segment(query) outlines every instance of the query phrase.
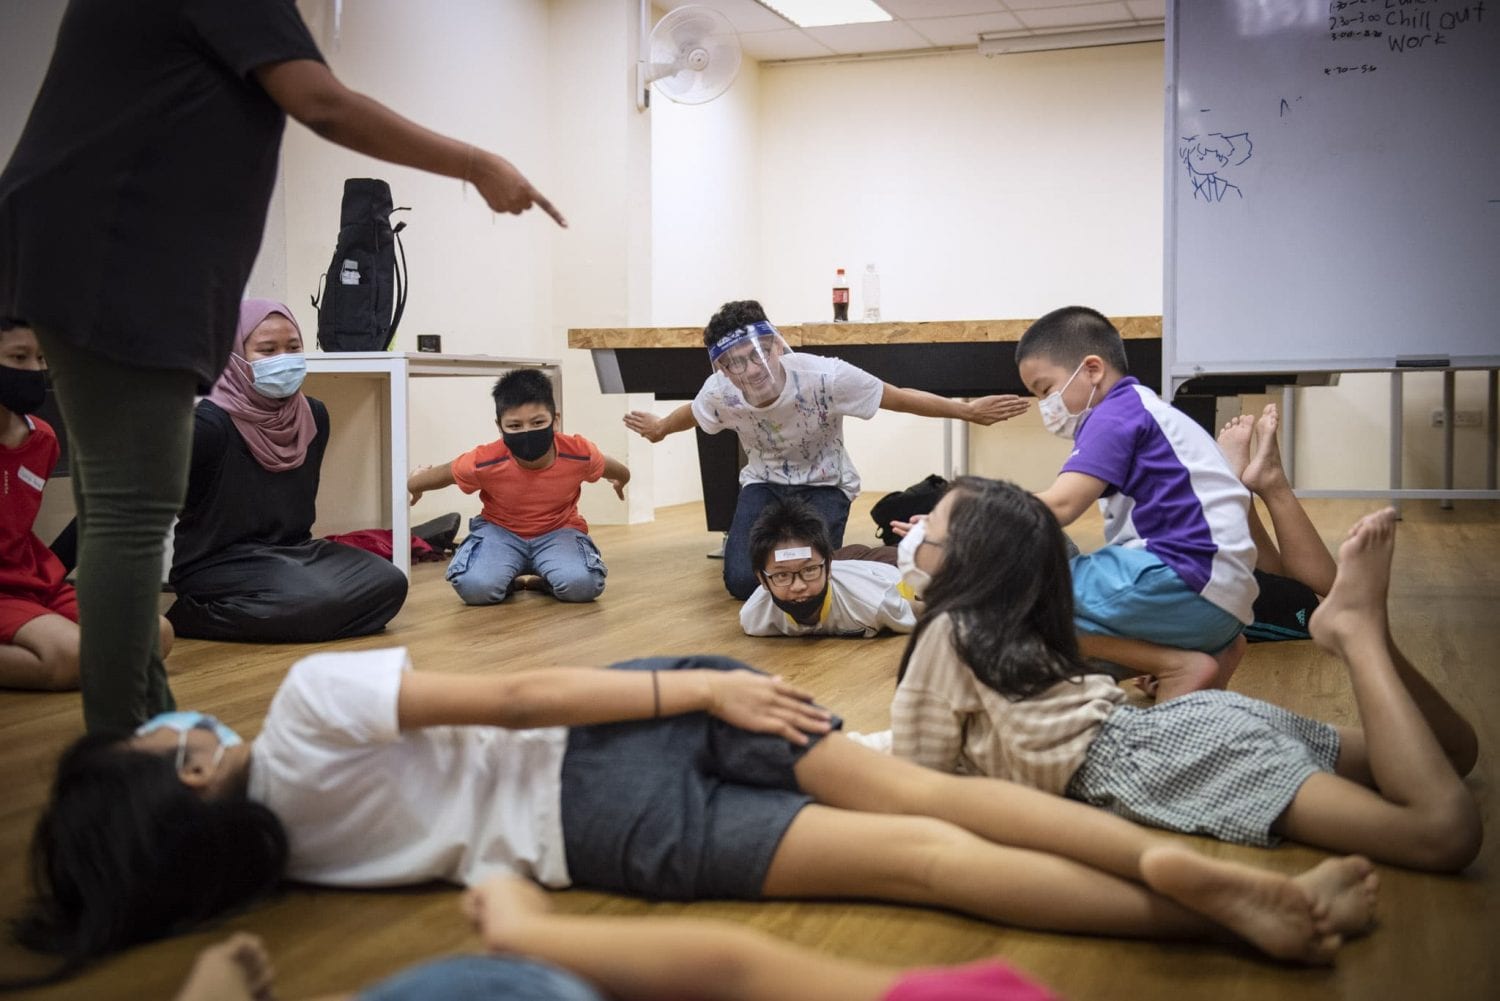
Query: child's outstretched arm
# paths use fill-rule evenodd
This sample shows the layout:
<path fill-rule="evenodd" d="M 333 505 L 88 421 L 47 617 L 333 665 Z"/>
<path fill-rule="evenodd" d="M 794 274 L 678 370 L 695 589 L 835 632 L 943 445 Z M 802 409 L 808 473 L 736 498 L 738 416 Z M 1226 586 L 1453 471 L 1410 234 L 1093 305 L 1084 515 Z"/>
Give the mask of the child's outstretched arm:
<path fill-rule="evenodd" d="M 502 875 L 469 892 L 464 899 L 464 910 L 491 951 L 536 958 L 577 974 L 621 1001 L 649 1001 L 678 997 L 717 1001 L 784 1001 L 789 998 L 811 997 L 842 1001 L 877 1001 L 895 984 L 896 971 L 812 952 L 750 929 L 724 922 L 674 918 L 600 917 L 550 913 L 547 896 L 531 882 Z"/>
<path fill-rule="evenodd" d="M 424 492 L 449 486 L 455 483 L 450 462 L 438 466 L 420 466 L 409 475 L 407 483 L 410 504 L 414 506 Z"/>
<path fill-rule="evenodd" d="M 550 668 L 489 677 L 410 671 L 403 673 L 397 702 L 398 726 L 403 730 L 444 725 L 488 725 L 515 729 L 584 725 L 649 719 L 703 711 L 744 730 L 778 735 L 799 746 L 808 743 L 807 734 L 822 734 L 830 731 L 829 712 L 813 704 L 811 695 L 777 678 L 748 670 L 687 669 L 654 671 L 581 668 Z"/>
<path fill-rule="evenodd" d="M 660 442 L 669 434 L 692 429 L 697 425 L 692 413 L 691 403 L 686 403 L 676 409 L 664 419 L 646 411 L 630 411 L 623 419 L 626 427 L 652 442 Z"/>
<path fill-rule="evenodd" d="M 1076 472 L 1062 472 L 1051 486 L 1037 494 L 1052 512 L 1061 526 L 1069 525 L 1085 512 L 1091 504 L 1099 500 L 1107 486 L 1104 481 L 1087 474 Z"/>
<path fill-rule="evenodd" d="M 630 480 L 631 474 L 627 466 L 612 457 L 605 455 L 603 478 L 611 484 L 619 498 L 624 500 L 624 489 Z"/>
<path fill-rule="evenodd" d="M 1029 408 L 1028 399 L 1012 395 L 992 395 L 965 402 L 948 398 L 924 391 L 902 388 L 886 383 L 884 387 L 880 404 L 881 409 L 924 416 L 958 419 L 986 426 L 1021 415 Z"/>

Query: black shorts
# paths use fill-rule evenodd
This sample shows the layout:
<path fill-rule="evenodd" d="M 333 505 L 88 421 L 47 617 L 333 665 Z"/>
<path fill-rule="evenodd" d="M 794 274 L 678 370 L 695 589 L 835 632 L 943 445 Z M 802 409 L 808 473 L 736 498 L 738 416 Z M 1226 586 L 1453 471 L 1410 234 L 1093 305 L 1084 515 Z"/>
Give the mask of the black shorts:
<path fill-rule="evenodd" d="M 1317 594 L 1305 585 L 1290 578 L 1257 570 L 1253 573 L 1260 590 L 1253 606 L 1254 622 L 1244 630 L 1249 642 L 1263 642 L 1306 639 L 1310 636 L 1307 625 L 1320 600 Z"/>
<path fill-rule="evenodd" d="M 571 728 L 563 764 L 561 802 L 563 836 L 569 874 L 575 885 L 657 899 L 759 898 L 770 861 L 793 818 L 812 799 L 798 789 L 793 767 L 819 739 L 816 735 L 802 748 L 781 737 L 747 732 L 702 712 L 659 719 Z M 727 657 L 646 658 L 612 665 L 621 670 L 738 669 L 748 666 Z"/>

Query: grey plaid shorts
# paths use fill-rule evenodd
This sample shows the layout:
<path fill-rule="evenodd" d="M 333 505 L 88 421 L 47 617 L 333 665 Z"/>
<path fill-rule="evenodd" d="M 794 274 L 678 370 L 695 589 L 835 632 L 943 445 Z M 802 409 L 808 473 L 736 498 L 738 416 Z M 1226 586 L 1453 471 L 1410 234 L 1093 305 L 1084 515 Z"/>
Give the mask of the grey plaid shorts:
<path fill-rule="evenodd" d="M 1271 846 L 1280 839 L 1270 830 L 1307 778 L 1318 771 L 1332 772 L 1339 752 L 1339 736 L 1333 727 L 1234 692 L 1213 690 L 1196 692 L 1149 707 L 1120 706 L 1106 718 L 1066 794 L 1142 824 L 1253 846 Z"/>

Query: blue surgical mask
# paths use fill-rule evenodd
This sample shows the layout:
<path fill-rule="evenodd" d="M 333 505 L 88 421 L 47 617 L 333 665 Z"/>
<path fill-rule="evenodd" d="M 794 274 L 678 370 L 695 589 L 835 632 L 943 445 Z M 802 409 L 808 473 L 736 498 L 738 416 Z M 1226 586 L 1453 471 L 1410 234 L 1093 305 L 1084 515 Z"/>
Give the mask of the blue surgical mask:
<path fill-rule="evenodd" d="M 251 361 L 253 388 L 262 395 L 274 399 L 281 399 L 293 395 L 300 389 L 306 374 L 306 359 L 303 353 L 284 353 Z"/>
<path fill-rule="evenodd" d="M 229 748 L 243 743 L 242 738 L 233 730 L 211 715 L 196 711 L 173 711 L 156 715 L 137 728 L 135 732 L 136 736 L 144 736 L 163 728 L 176 731 L 179 735 L 176 769 L 180 772 L 185 762 L 187 734 L 194 729 L 207 729 L 214 733 L 219 743 L 211 767 L 216 769 L 225 751 Z"/>

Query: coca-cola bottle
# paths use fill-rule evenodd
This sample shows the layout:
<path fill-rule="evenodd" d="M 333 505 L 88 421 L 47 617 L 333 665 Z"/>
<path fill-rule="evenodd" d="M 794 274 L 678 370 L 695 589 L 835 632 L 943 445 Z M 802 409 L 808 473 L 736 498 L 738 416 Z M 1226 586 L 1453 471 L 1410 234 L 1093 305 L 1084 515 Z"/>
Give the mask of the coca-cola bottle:
<path fill-rule="evenodd" d="M 843 268 L 837 268 L 832 290 L 833 316 L 835 322 L 847 322 L 849 318 L 850 288 L 849 283 Z"/>

